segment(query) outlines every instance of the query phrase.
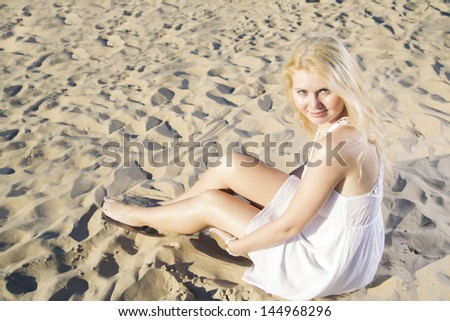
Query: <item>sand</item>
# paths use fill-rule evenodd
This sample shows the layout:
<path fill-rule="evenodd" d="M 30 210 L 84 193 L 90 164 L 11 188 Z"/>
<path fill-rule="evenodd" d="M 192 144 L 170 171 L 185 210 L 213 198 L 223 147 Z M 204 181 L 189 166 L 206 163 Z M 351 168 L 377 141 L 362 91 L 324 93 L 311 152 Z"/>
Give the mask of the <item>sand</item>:
<path fill-rule="evenodd" d="M 247 259 L 227 256 L 221 241 L 204 233 L 181 235 L 154 233 L 149 236 L 125 231 L 102 221 L 100 206 L 105 195 L 143 204 L 150 198 L 170 199 L 187 189 L 212 162 L 204 163 L 206 149 L 182 147 L 178 159 L 171 143 L 192 140 L 213 146 L 227 146 L 234 142 L 260 144 L 248 150 L 289 173 L 295 149 L 265 151 L 260 147 L 268 132 L 277 143 L 288 142 L 301 147 L 310 139 L 289 109 L 281 85 L 282 66 L 299 36 L 313 32 L 325 32 L 342 37 L 358 61 L 371 90 L 367 96 L 378 106 L 395 155 L 394 178 L 386 187 L 383 209 L 386 232 L 386 248 L 375 279 L 368 287 L 352 293 L 317 299 L 324 300 L 450 300 L 450 185 L 450 116 L 449 5 L 443 1 L 378 1 L 355 3 L 348 1 L 265 2 L 251 1 L 27 1 L 0 1 L 1 28 L 0 187 L 0 300 L 279 300 L 240 279 L 242 274 L 252 263 Z"/>

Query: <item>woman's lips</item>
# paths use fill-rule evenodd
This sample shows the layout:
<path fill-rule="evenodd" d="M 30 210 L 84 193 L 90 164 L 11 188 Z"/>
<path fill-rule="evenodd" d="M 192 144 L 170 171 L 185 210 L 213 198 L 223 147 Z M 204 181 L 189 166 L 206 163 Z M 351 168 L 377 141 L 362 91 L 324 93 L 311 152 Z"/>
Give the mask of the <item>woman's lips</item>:
<path fill-rule="evenodd" d="M 323 111 L 316 111 L 308 113 L 313 117 L 316 118 L 320 118 L 326 116 L 327 111 L 325 110 Z"/>

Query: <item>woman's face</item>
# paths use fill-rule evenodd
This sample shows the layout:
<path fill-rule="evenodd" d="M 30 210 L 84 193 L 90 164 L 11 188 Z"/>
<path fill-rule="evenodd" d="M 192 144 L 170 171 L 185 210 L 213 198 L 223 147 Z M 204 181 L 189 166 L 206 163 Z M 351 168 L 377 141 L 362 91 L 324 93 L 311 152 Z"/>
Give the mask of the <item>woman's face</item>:
<path fill-rule="evenodd" d="M 293 75 L 293 99 L 296 107 L 314 124 L 320 127 L 327 126 L 342 117 L 346 115 L 346 108 L 343 100 L 336 94 L 331 91 L 323 79 L 315 73 L 305 70 L 298 70 Z"/>

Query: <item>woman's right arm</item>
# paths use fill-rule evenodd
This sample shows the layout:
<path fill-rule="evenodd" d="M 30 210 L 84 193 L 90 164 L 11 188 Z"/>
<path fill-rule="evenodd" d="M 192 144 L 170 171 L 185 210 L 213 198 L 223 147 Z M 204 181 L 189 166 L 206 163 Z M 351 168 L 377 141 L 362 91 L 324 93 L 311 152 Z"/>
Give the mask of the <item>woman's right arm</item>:
<path fill-rule="evenodd" d="M 288 208 L 282 216 L 259 228 L 251 233 L 240 239 L 229 243 L 229 248 L 230 252 L 239 255 L 254 251 L 271 247 L 276 245 L 300 233 L 307 224 L 312 219 L 327 200 L 333 190 L 340 181 L 345 178 L 349 170 L 347 163 L 343 164 L 335 159 L 330 160 L 326 149 L 321 149 L 316 151 L 311 163 L 312 163 L 303 177 L 302 182 L 293 196 Z M 344 152 L 342 156 L 346 159 L 348 155 Z"/>

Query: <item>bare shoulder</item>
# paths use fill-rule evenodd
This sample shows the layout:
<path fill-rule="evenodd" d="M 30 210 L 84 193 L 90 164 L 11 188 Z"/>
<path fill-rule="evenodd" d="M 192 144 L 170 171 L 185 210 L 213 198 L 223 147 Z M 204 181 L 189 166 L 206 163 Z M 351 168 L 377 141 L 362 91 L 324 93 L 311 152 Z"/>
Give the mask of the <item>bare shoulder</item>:
<path fill-rule="evenodd" d="M 354 128 L 349 126 L 340 126 L 332 132 L 321 138 L 316 146 L 316 150 L 312 154 L 311 161 L 308 161 L 308 172 L 324 185 L 334 189 L 340 193 L 347 196 L 362 195 L 369 192 L 373 187 L 378 175 L 378 159 L 375 146 L 369 143 L 361 133 Z M 364 160 L 361 164 L 361 156 Z M 330 184 L 325 185 L 326 181 Z"/>
<path fill-rule="evenodd" d="M 357 129 L 352 126 L 341 126 L 337 128 L 332 132 L 328 134 L 330 135 L 333 144 L 336 144 L 340 142 L 347 142 L 353 144 L 361 144 L 363 141 L 363 136 Z"/>
<path fill-rule="evenodd" d="M 368 143 L 364 138 L 364 137 L 358 130 L 351 126 L 340 126 L 330 133 L 320 139 L 319 143 L 322 147 L 323 145 L 322 152 L 327 159 L 331 161 L 334 166 L 352 167 L 357 164 L 358 157 L 366 148 Z"/>

